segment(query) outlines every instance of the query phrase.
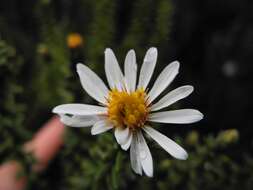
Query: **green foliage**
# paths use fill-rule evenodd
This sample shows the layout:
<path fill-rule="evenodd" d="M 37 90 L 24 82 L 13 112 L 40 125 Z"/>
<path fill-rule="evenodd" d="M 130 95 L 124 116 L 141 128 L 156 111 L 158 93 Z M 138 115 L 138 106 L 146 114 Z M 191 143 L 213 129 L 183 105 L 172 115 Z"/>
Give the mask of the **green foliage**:
<path fill-rule="evenodd" d="M 0 130 L 0 139 L 5 139 L 4 143 L 1 143 L 0 150 L 0 156 L 3 160 L 17 156 L 20 152 L 20 148 L 19 146 L 22 141 L 30 136 L 30 133 L 26 129 L 21 126 L 24 121 L 24 114 L 26 109 L 26 105 L 19 100 L 23 92 L 23 86 L 18 82 L 20 68 L 23 63 L 22 58 L 17 56 L 14 48 L 6 43 L 5 41 L 1 40 L 0 43 L 1 60 L 0 69 L 0 84 L 1 88 L 0 95 Z M 9 151 L 14 149 L 14 146 L 17 152 L 13 151 Z"/>
<path fill-rule="evenodd" d="M 217 134 L 201 134 L 195 131 L 189 131 L 185 138 L 175 138 L 189 153 L 189 159 L 185 161 L 176 160 L 172 158 L 156 144 L 150 141 L 149 145 L 154 159 L 154 178 L 141 177 L 134 174 L 130 166 L 129 152 L 122 151 L 118 146 L 112 134 L 108 133 L 95 137 L 90 135 L 89 129 L 69 128 L 66 133 L 64 147 L 44 172 L 38 174 L 30 173 L 29 164 L 34 162 L 32 156 L 23 153 L 22 146 L 38 130 L 42 123 L 52 116 L 51 110 L 55 105 L 82 100 L 91 101 L 82 89 L 75 70 L 76 61 L 82 61 L 91 67 L 104 79 L 103 70 L 104 63 L 103 52 L 106 47 L 114 48 L 120 63 L 124 62 L 124 56 L 129 48 L 136 49 L 139 69 L 142 57 L 149 46 L 157 46 L 159 50 L 159 65 L 158 70 L 169 61 L 167 51 L 169 46 L 172 15 L 174 10 L 172 2 L 167 0 L 154 1 L 150 0 L 122 1 L 111 0 L 91 1 L 86 0 L 68 1 L 59 1 L 41 0 L 31 3 L 23 2 L 26 8 L 24 12 L 29 15 L 28 25 L 32 36 L 27 35 L 28 29 L 21 24 L 17 26 L 18 30 L 15 30 L 10 18 L 20 18 L 19 12 L 15 10 L 11 11 L 11 16 L 7 13 L 0 13 L 0 31 L 3 31 L 3 40 L 0 40 L 0 143 L 0 162 L 15 159 L 20 161 L 25 167 L 29 180 L 28 189 L 78 189 L 100 189 L 162 189 L 187 189 L 191 190 L 198 189 L 240 189 L 250 190 L 253 185 L 253 180 L 251 173 L 253 169 L 253 159 L 251 154 L 240 152 L 240 146 L 239 135 L 237 131 L 227 131 Z M 78 32 L 83 36 L 84 46 L 71 50 L 66 42 L 66 37 L 72 32 Z M 172 139 L 175 135 L 170 129 L 161 127 L 166 135 L 169 134 Z M 18 1 L 13 1 L 14 7 L 18 7 Z"/>
<path fill-rule="evenodd" d="M 41 97 L 36 97 L 34 103 L 37 109 L 41 106 L 46 109 L 55 105 L 59 104 L 63 101 L 72 101 L 71 95 L 67 88 L 69 88 L 68 83 L 66 83 L 66 79 L 67 81 L 71 75 L 70 70 L 69 52 L 67 50 L 65 42 L 65 36 L 61 28 L 55 26 L 51 28 L 47 28 L 47 30 L 43 35 L 44 39 L 43 43 L 38 45 L 38 54 L 36 58 L 37 62 L 33 69 L 34 75 L 38 76 L 32 82 L 31 87 L 35 94 L 39 91 L 43 92 L 51 92 L 49 93 L 43 93 L 43 97 L 41 94 L 36 94 Z"/>
<path fill-rule="evenodd" d="M 208 190 L 215 189 L 220 189 L 220 187 L 227 189 L 239 189 L 240 187 L 244 189 L 249 189 L 251 188 L 248 183 L 252 180 L 250 174 L 252 169 L 252 163 L 249 162 L 247 154 L 242 154 L 241 157 L 243 164 L 242 164 L 236 160 L 236 155 L 231 154 L 229 150 L 238 148 L 238 141 L 236 140 L 227 141 L 227 136 L 224 136 L 222 132 L 216 136 L 210 135 L 204 138 L 198 139 L 196 142 L 196 132 L 192 131 L 186 138 L 186 142 L 188 146 L 187 150 L 190 150 L 189 159 L 186 161 L 171 160 L 165 159 L 159 164 L 160 174 L 162 176 L 157 184 L 157 189 L 188 189 L 190 190 L 199 189 L 203 187 Z M 165 186 L 163 181 L 169 182 Z M 221 139 L 221 134 L 224 137 Z M 181 142 L 184 142 L 180 139 Z"/>
<path fill-rule="evenodd" d="M 126 155 L 119 149 L 116 142 L 111 134 L 104 134 L 97 138 L 91 137 L 87 130 L 82 133 L 82 137 L 86 136 L 87 141 L 80 144 L 80 142 L 73 139 L 77 136 L 70 130 L 67 138 L 73 140 L 69 140 L 69 144 L 65 144 L 68 151 L 64 151 L 62 154 L 62 159 L 66 161 L 71 160 L 67 167 L 64 167 L 64 174 L 67 175 L 71 172 L 71 176 L 65 176 L 65 186 L 71 189 L 99 189 L 103 188 L 108 189 L 118 189 L 123 186 L 126 186 L 125 182 L 127 181 L 123 180 L 129 176 L 133 175 L 127 163 Z M 78 164 L 79 169 L 73 171 L 73 168 Z M 79 152 L 73 156 L 73 151 Z M 122 174 L 122 169 L 124 171 Z"/>
<path fill-rule="evenodd" d="M 64 186 L 68 189 L 129 189 L 130 187 L 133 189 L 159 189 L 163 190 L 168 189 L 201 189 L 204 185 L 206 190 L 217 189 L 222 188 L 236 190 L 243 185 L 243 189 L 251 189 L 252 183 L 251 172 L 253 168 L 253 164 L 252 160 L 248 154 L 242 154 L 240 162 L 235 154 L 231 153 L 230 149 L 237 149 L 239 145 L 239 137 L 237 132 L 237 138 L 233 138 L 228 141 L 229 137 L 236 130 L 223 131 L 216 136 L 210 135 L 200 138 L 198 132 L 194 131 L 189 132 L 185 138 L 176 137 L 176 141 L 187 149 L 189 154 L 188 160 L 184 161 L 176 160 L 170 156 L 154 142 L 150 141 L 149 145 L 154 159 L 154 178 L 150 179 L 146 177 L 141 177 L 133 173 L 130 167 L 130 162 L 129 153 L 120 150 L 114 138 L 109 132 L 96 137 L 90 136 L 88 129 L 71 129 L 68 132 L 67 137 L 68 141 L 65 145 L 64 151 L 60 154 L 61 162 L 67 164 L 62 168 L 63 172 Z M 81 142 L 76 138 L 77 134 L 86 139 Z"/>

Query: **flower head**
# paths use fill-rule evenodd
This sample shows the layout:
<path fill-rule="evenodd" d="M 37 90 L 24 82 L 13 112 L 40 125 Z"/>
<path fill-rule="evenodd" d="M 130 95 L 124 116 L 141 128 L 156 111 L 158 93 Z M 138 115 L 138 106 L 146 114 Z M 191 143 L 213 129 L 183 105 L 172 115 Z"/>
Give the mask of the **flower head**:
<path fill-rule="evenodd" d="M 165 67 L 156 80 L 152 88 L 147 91 L 147 87 L 154 71 L 157 58 L 157 48 L 150 48 L 145 55 L 137 85 L 137 68 L 135 52 L 131 49 L 126 55 L 124 67 L 124 76 L 112 50 L 108 48 L 105 51 L 105 71 L 110 89 L 108 89 L 102 80 L 91 70 L 86 66 L 82 64 L 77 64 L 77 70 L 84 90 L 103 106 L 83 104 L 66 104 L 55 107 L 53 111 L 61 116 L 61 121 L 67 125 L 75 127 L 85 127 L 92 126 L 91 133 L 94 135 L 113 129 L 116 140 L 123 150 L 128 150 L 130 147 L 130 155 L 131 165 L 134 171 L 141 175 L 143 171 L 148 176 L 153 176 L 153 163 L 151 154 L 143 135 L 143 131 L 153 139 L 164 149 L 175 158 L 184 160 L 188 157 L 187 152 L 180 146 L 173 141 L 150 126 L 152 122 L 164 123 L 183 124 L 197 122 L 203 118 L 203 114 L 196 110 L 192 109 L 186 109 L 167 111 L 157 111 L 169 106 L 192 93 L 193 87 L 188 85 L 180 87 L 170 92 L 157 101 L 157 97 L 163 92 L 178 74 L 179 66 L 179 62 L 175 61 Z"/>
<path fill-rule="evenodd" d="M 135 128 L 139 128 L 143 126 L 144 126 L 146 120 L 148 115 L 149 111 L 148 105 L 146 99 L 147 96 L 144 90 L 142 89 L 137 90 L 133 92 L 128 93 L 127 91 L 118 91 L 116 88 L 109 93 L 107 109 L 108 108 L 107 114 L 108 112 L 108 118 L 114 125 L 114 127 L 125 128 L 130 128 L 131 130 L 135 130 Z"/>
<path fill-rule="evenodd" d="M 69 48 L 73 49 L 78 47 L 82 45 L 83 44 L 83 40 L 82 36 L 78 33 L 72 33 L 68 35 L 67 38 L 67 44 Z"/>

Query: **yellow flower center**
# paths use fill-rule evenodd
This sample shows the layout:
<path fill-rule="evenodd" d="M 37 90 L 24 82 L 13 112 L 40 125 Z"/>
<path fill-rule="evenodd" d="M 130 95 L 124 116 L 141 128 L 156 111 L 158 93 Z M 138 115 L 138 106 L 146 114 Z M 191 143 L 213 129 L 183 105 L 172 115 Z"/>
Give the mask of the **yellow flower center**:
<path fill-rule="evenodd" d="M 113 123 L 115 127 L 128 127 L 133 130 L 135 129 L 143 126 L 147 118 L 149 112 L 149 108 L 147 104 L 147 95 L 143 89 L 139 89 L 134 92 L 129 93 L 125 91 L 118 91 L 117 89 L 113 89 L 109 94 L 108 103 L 108 116 L 109 120 Z"/>

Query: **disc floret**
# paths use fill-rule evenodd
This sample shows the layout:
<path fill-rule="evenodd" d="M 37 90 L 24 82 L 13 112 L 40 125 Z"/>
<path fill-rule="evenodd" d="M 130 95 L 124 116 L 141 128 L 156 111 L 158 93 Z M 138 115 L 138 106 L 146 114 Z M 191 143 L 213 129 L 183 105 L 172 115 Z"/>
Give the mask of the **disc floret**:
<path fill-rule="evenodd" d="M 148 105 L 147 104 L 147 95 L 143 89 L 139 89 L 135 91 L 130 93 L 125 91 L 119 91 L 116 89 L 114 89 L 109 92 L 108 105 L 108 117 L 109 121 L 113 123 L 115 127 L 120 127 L 124 128 L 127 127 L 133 130 L 134 130 L 143 126 L 146 121 L 148 115 L 149 109 Z"/>

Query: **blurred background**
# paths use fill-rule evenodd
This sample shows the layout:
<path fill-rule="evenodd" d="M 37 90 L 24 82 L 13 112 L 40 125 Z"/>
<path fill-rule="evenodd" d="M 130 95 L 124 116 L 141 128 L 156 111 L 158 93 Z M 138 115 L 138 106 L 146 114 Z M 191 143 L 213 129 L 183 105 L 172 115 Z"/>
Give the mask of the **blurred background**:
<path fill-rule="evenodd" d="M 47 0 L 27 1 L 9 0 L 0 2 L 0 154 L 0 164 L 13 160 L 19 161 L 24 167 L 24 175 L 28 178 L 27 189 L 47 190 L 68 189 L 159 189 L 192 190 L 205 188 L 205 190 L 224 189 L 235 190 L 240 189 L 251 190 L 253 186 L 252 121 L 253 73 L 253 1 L 249 0 L 189 0 L 139 0 L 131 1 L 109 0 L 94 1 L 84 0 Z M 173 108 L 194 108 L 200 110 L 206 116 L 201 122 L 190 125 L 156 125 L 157 129 L 176 141 L 189 152 L 189 160 L 179 161 L 174 159 L 154 143 L 148 140 L 154 162 L 154 178 L 141 177 L 134 174 L 130 167 L 129 153 L 120 150 L 111 133 L 95 136 L 90 136 L 90 130 L 86 128 L 66 128 L 63 146 L 44 171 L 36 173 L 30 169 L 34 160 L 32 155 L 23 152 L 23 144 L 31 139 L 44 123 L 54 115 L 50 112 L 55 105 L 71 102 L 93 102 L 82 89 L 75 68 L 76 62 L 82 62 L 90 67 L 104 79 L 104 51 L 106 47 L 112 47 L 122 67 L 128 49 L 135 49 L 139 69 L 146 51 L 151 46 L 158 47 L 158 62 L 155 72 L 155 77 L 171 61 L 177 60 L 181 62 L 180 73 L 168 90 L 187 84 L 193 85 L 196 89 L 191 96 L 173 106 Z"/>

